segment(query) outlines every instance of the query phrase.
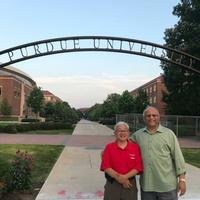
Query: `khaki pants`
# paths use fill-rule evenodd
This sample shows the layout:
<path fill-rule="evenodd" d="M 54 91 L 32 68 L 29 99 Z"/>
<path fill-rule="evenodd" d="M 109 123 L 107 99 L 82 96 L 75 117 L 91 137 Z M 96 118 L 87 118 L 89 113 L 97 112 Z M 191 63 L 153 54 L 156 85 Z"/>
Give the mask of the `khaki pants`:
<path fill-rule="evenodd" d="M 115 181 L 112 182 L 112 183 L 107 180 L 104 189 L 105 187 L 104 196 L 104 200 L 137 200 L 137 190 L 135 178 L 131 180 L 132 187 L 127 189 L 122 187 L 122 185 Z"/>

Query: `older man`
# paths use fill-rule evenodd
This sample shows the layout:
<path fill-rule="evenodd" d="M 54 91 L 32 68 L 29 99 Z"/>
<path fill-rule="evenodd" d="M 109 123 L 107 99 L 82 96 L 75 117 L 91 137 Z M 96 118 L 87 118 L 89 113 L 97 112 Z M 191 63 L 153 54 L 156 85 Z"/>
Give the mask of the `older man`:
<path fill-rule="evenodd" d="M 149 106 L 144 110 L 143 114 L 146 127 L 139 130 L 130 136 L 130 139 L 136 142 L 140 147 L 142 155 L 143 161 L 144 169 L 143 173 L 140 178 L 141 190 L 141 200 L 178 200 L 178 191 L 182 195 L 186 192 L 185 173 L 186 171 L 185 166 L 185 162 L 176 137 L 174 133 L 169 129 L 165 127 L 160 124 L 160 115 L 157 109 L 151 106 Z"/>
<path fill-rule="evenodd" d="M 114 132 L 116 139 L 115 141 L 108 144 L 106 146 L 102 156 L 101 170 L 105 172 L 106 177 L 107 181 L 106 182 L 104 196 L 104 200 L 137 200 L 137 190 L 135 177 L 137 174 L 142 172 L 143 168 L 140 151 L 138 145 L 129 141 L 128 142 L 128 138 L 130 133 L 128 124 L 124 122 L 118 122 L 115 127 L 115 131 Z"/>

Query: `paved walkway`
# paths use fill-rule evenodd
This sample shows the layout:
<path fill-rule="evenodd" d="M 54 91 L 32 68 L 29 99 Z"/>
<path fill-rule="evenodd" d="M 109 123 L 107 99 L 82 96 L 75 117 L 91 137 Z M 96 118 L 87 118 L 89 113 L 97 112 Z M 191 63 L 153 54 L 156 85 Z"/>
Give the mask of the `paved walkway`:
<path fill-rule="evenodd" d="M 37 200 L 101 200 L 103 197 L 103 188 L 105 181 L 103 173 L 99 171 L 100 159 L 100 153 L 107 142 L 113 140 L 112 131 L 106 127 L 89 121 L 81 120 L 76 127 L 73 134 L 76 137 L 71 137 L 68 141 L 66 146 L 46 181 L 36 199 Z M 190 200 L 200 200 L 200 193 L 199 189 L 200 181 L 200 169 L 187 164 L 187 192 L 185 196 L 179 198 L 181 199 Z"/>
<path fill-rule="evenodd" d="M 35 135 L 13 134 L 0 134 L 0 144 L 45 144 L 58 145 L 56 144 L 66 145 L 50 174 L 38 195 L 36 200 L 101 200 L 103 197 L 103 188 L 105 181 L 103 173 L 99 171 L 100 159 L 100 154 L 106 143 L 110 142 L 114 139 L 112 130 L 100 124 L 84 120 L 81 120 L 77 125 L 72 136 L 64 135 Z M 200 192 L 199 188 L 200 184 L 200 169 L 187 164 L 187 193 L 179 199 L 188 200 L 200 200 Z M 181 138 L 179 141 L 182 147 L 200 148 L 200 140 Z"/>
<path fill-rule="evenodd" d="M 113 131 L 105 126 L 92 122 L 81 120 L 76 127 L 73 133 L 73 137 L 68 140 L 68 145 L 64 149 L 58 160 L 45 183 L 42 188 L 36 199 L 37 200 L 74 200 L 83 199 L 98 200 L 102 199 L 103 195 L 103 188 L 105 181 L 103 173 L 99 171 L 100 159 L 100 154 L 105 144 L 113 139 Z"/>

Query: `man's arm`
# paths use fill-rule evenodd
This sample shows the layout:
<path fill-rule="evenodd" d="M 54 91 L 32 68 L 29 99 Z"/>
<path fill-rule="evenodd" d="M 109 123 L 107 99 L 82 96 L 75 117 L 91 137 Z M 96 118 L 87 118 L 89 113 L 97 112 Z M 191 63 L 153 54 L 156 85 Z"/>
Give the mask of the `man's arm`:
<path fill-rule="evenodd" d="M 116 171 L 111 168 L 109 168 L 105 169 L 105 171 L 106 173 L 117 181 L 117 180 L 119 176 L 119 175 Z"/>
<path fill-rule="evenodd" d="M 180 174 L 182 175 L 179 175 L 178 190 L 180 196 L 184 195 L 186 191 L 186 185 L 185 174 Z"/>
<path fill-rule="evenodd" d="M 171 153 L 172 153 L 172 157 L 174 161 L 175 165 L 176 173 L 179 178 L 178 183 L 178 191 L 180 195 L 181 196 L 185 194 L 186 190 L 186 184 L 185 175 L 186 171 L 185 162 L 181 149 L 176 136 L 175 135 L 174 133 L 173 136 L 173 146 L 172 150 L 173 149 Z"/>
<path fill-rule="evenodd" d="M 131 178 L 138 174 L 139 171 L 135 169 L 132 169 L 132 170 L 128 172 L 128 173 L 124 175 L 127 179 Z"/>
<path fill-rule="evenodd" d="M 134 176 L 135 172 L 136 173 L 135 171 L 133 172 L 130 171 L 130 172 L 124 175 L 118 173 L 114 170 L 111 168 L 107 168 L 105 171 L 108 175 L 115 179 L 118 183 L 122 184 L 124 188 L 130 188 L 132 185 L 129 180 L 128 178 Z"/>

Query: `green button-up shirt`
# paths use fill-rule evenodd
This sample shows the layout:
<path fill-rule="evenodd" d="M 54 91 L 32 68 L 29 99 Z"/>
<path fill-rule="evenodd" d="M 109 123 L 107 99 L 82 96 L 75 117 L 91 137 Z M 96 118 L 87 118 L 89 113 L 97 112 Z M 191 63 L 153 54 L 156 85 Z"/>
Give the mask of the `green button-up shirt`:
<path fill-rule="evenodd" d="M 185 173 L 186 169 L 185 168 L 185 162 L 179 145 L 176 137 L 174 133 L 169 129 L 160 125 L 159 126 L 155 133 L 148 132 L 147 128 L 140 129 L 130 136 L 130 139 L 134 141 L 139 145 L 141 150 L 144 168 L 144 172 L 140 177 L 140 183 L 143 190 L 144 191 L 165 192 L 173 190 L 177 188 L 177 176 L 181 174 Z"/>

